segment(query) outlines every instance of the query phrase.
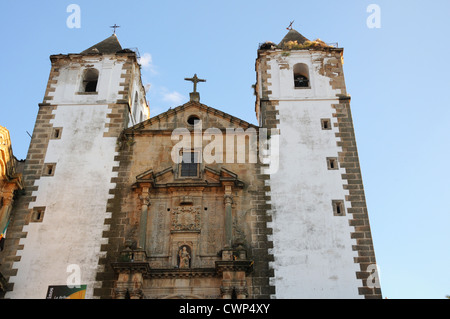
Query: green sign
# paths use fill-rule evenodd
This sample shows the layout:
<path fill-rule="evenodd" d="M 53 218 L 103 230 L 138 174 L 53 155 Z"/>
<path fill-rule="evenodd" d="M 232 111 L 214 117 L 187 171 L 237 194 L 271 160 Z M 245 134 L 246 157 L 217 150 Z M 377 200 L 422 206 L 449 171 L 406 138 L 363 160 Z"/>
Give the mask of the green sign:
<path fill-rule="evenodd" d="M 73 287 L 73 288 L 66 285 L 58 285 L 56 286 L 49 286 L 48 289 L 46 296 L 46 299 L 84 299 L 85 297 L 86 289 L 87 285 L 82 285 Z"/>

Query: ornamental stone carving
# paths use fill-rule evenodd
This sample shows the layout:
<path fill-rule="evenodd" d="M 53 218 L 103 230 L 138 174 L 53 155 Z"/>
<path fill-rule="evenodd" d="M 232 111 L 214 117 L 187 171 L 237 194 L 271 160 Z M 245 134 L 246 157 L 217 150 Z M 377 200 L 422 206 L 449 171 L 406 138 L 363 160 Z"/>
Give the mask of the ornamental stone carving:
<path fill-rule="evenodd" d="M 171 231 L 200 231 L 201 226 L 200 225 L 200 206 L 179 206 L 172 209 L 171 220 Z"/>

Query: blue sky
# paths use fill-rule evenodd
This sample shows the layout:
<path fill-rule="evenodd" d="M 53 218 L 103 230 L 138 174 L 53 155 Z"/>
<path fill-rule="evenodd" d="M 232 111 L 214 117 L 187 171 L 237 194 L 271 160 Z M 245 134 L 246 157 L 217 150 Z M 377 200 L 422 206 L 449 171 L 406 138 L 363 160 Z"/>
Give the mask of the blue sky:
<path fill-rule="evenodd" d="M 0 12 L 2 48 L 0 52 L 0 91 L 2 98 L 0 105 L 0 124 L 10 129 L 14 153 L 18 159 L 25 159 L 33 129 L 38 107 L 43 98 L 50 68 L 49 55 L 54 54 L 78 53 L 112 34 L 109 25 L 120 25 L 117 34 L 123 47 L 138 48 L 144 63 L 142 74 L 144 84 L 151 84 L 148 96 L 152 116 L 187 101 L 192 84 L 183 80 L 196 74 L 208 82 L 199 84 L 201 102 L 256 124 L 252 86 L 256 82 L 254 66 L 258 44 L 265 41 L 279 42 L 284 36 L 290 21 L 294 20 L 294 28 L 310 39 L 319 38 L 326 42 L 337 42 L 344 50 L 346 85 L 352 97 L 351 105 L 377 261 L 379 265 L 383 296 L 389 298 L 443 298 L 450 293 L 450 205 L 446 200 L 450 193 L 449 179 L 450 145 L 449 123 L 450 111 L 447 93 L 450 88 L 448 54 L 450 47 L 449 34 L 450 0 L 418 1 L 345 0 L 293 1 L 210 1 L 114 1 L 43 0 L 39 1 L 0 1 Z M 81 28 L 68 28 L 66 21 L 70 14 L 65 10 L 72 2 L 81 8 Z M 366 21 L 370 14 L 366 9 L 371 4 L 377 4 L 381 10 L 381 28 L 368 28 Z"/>

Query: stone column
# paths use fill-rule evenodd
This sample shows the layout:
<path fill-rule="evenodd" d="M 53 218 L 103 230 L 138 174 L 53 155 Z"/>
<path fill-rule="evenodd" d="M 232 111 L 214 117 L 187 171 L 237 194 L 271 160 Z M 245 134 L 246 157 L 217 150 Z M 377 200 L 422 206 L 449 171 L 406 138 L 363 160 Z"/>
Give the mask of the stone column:
<path fill-rule="evenodd" d="M 3 207 L 0 207 L 0 233 L 3 231 L 7 224 L 10 217 L 10 213 L 12 209 L 13 202 L 14 190 L 9 190 L 8 188 L 8 192 L 2 194 L 3 200 Z"/>
<path fill-rule="evenodd" d="M 128 282 L 130 279 L 130 275 L 129 271 L 123 271 L 119 273 L 117 283 L 116 281 L 114 292 L 114 299 L 126 299 L 128 290 Z"/>
<path fill-rule="evenodd" d="M 143 294 L 142 289 L 134 289 L 131 291 L 129 291 L 130 297 L 130 299 L 141 299 L 143 298 Z"/>
<path fill-rule="evenodd" d="M 222 286 L 221 289 L 222 298 L 225 299 L 232 299 L 233 287 L 229 286 Z"/>
<path fill-rule="evenodd" d="M 247 299 L 248 295 L 248 290 L 246 286 L 239 286 L 235 288 L 237 299 Z"/>
<path fill-rule="evenodd" d="M 114 291 L 114 299 L 125 299 L 126 297 L 127 290 L 125 289 L 116 288 Z"/>
<path fill-rule="evenodd" d="M 150 200 L 148 192 L 148 187 L 144 187 L 142 193 L 140 197 L 141 201 L 141 214 L 140 218 L 139 237 L 139 248 L 143 250 L 147 249 L 146 248 L 146 238 L 147 226 L 148 212 L 148 208 L 150 205 Z"/>
<path fill-rule="evenodd" d="M 132 273 L 130 287 L 128 290 L 130 295 L 130 299 L 142 299 L 143 297 L 143 293 L 142 289 L 143 285 L 143 277 L 142 273 L 138 272 Z"/>
<path fill-rule="evenodd" d="M 232 210 L 233 198 L 231 194 L 225 194 L 224 196 L 225 208 L 225 247 L 232 247 Z"/>
<path fill-rule="evenodd" d="M 116 284 L 114 291 L 114 299 L 142 299 L 144 296 L 142 288 L 143 286 L 143 277 L 142 273 L 128 269 L 129 270 L 124 270 L 120 272 Z"/>

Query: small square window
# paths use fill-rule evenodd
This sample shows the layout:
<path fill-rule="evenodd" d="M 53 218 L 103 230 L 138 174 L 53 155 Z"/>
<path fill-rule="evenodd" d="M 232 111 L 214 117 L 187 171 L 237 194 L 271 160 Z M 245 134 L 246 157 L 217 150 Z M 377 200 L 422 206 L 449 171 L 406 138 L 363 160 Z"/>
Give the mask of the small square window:
<path fill-rule="evenodd" d="M 329 119 L 321 119 L 321 124 L 322 130 L 331 130 L 331 120 Z"/>
<path fill-rule="evenodd" d="M 45 207 L 34 207 L 32 213 L 31 218 L 31 222 L 42 222 L 44 217 Z"/>
<path fill-rule="evenodd" d="M 334 216 L 345 216 L 345 210 L 344 201 L 342 200 L 332 200 L 333 212 Z"/>
<path fill-rule="evenodd" d="M 56 163 L 48 163 L 44 164 L 44 167 L 42 175 L 45 176 L 53 176 L 55 171 Z"/>
<path fill-rule="evenodd" d="M 337 170 L 338 168 L 338 162 L 337 158 L 333 157 L 328 157 L 327 160 L 327 164 L 328 170 Z"/>
<path fill-rule="evenodd" d="M 60 139 L 61 137 L 62 131 L 62 127 L 55 127 L 54 129 L 53 127 L 52 134 L 52 139 Z"/>

